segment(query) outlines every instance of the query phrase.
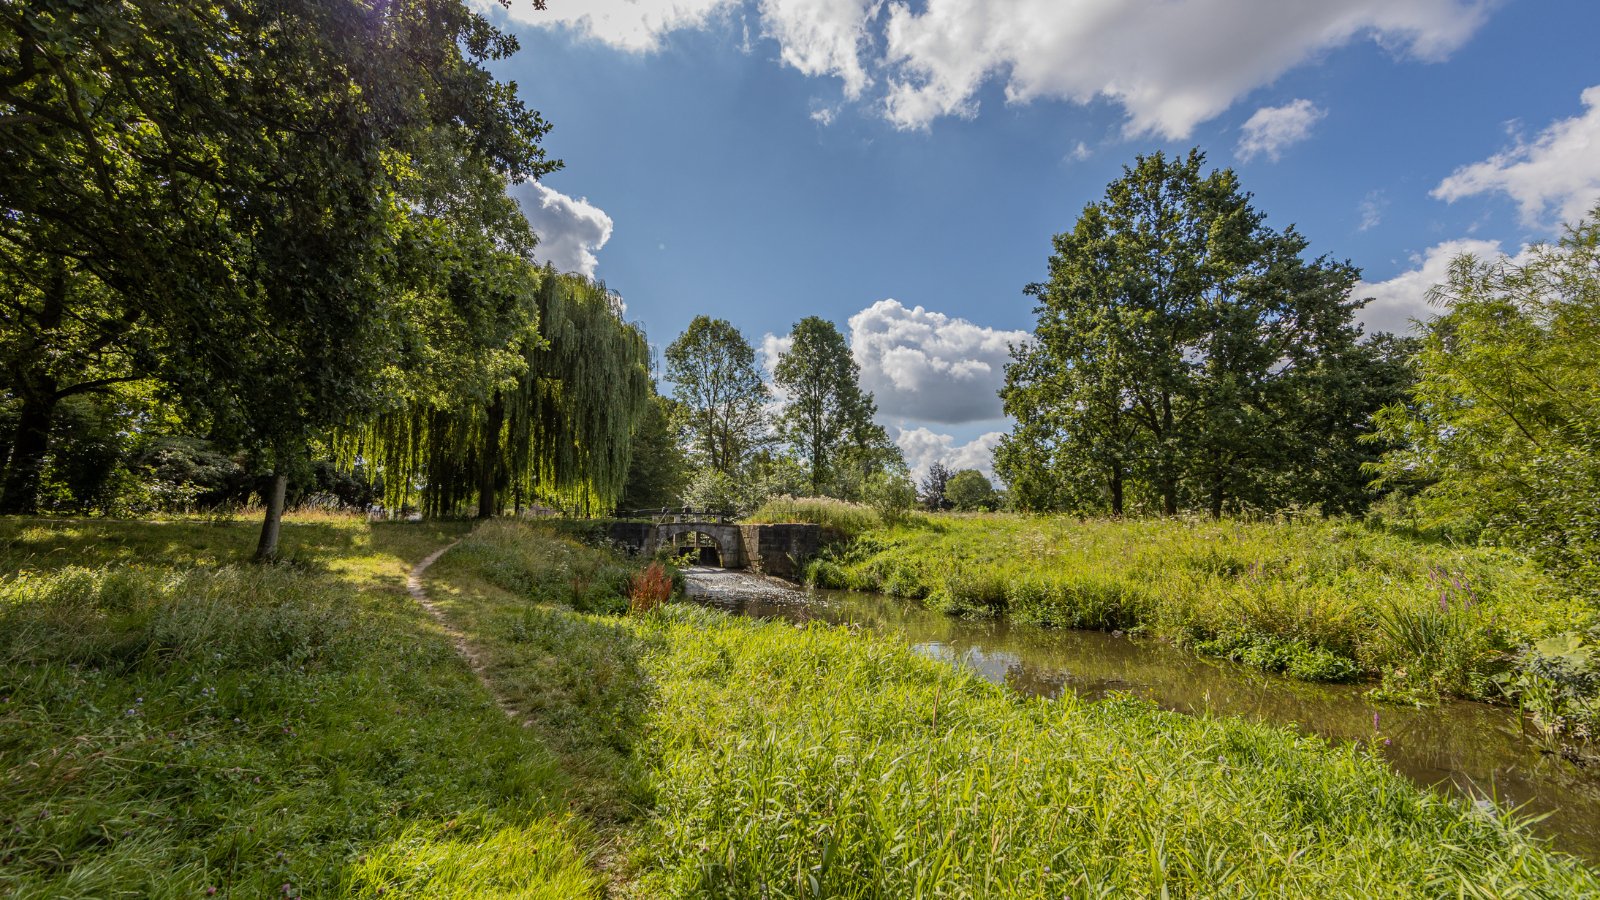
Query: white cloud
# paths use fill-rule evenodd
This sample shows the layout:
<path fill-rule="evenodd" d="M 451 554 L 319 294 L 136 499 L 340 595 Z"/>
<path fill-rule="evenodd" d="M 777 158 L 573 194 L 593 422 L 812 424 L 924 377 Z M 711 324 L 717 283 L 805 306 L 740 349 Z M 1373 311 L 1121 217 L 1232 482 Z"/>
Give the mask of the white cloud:
<path fill-rule="evenodd" d="M 1028 340 L 1029 332 L 996 330 L 919 307 L 907 308 L 895 299 L 883 299 L 849 318 L 850 343 L 861 372 L 862 387 L 874 394 L 881 414 L 888 418 L 943 423 L 963 423 L 999 418 L 1002 414 L 998 393 L 1009 357 L 1009 345 Z"/>
<path fill-rule="evenodd" d="M 511 193 L 517 200 L 539 239 L 534 254 L 539 261 L 552 263 L 559 271 L 577 272 L 590 277 L 594 276 L 598 260 L 595 255 L 611 237 L 613 223 L 609 215 L 583 198 L 575 199 L 537 182 L 529 182 L 512 187 Z"/>
<path fill-rule="evenodd" d="M 953 435 L 937 433 L 925 427 L 910 429 L 900 428 L 895 442 L 902 451 L 913 477 L 920 480 L 934 463 L 940 462 L 953 471 L 977 469 L 993 480 L 993 452 L 1004 433 L 996 431 L 983 434 L 964 445 L 955 445 Z"/>
<path fill-rule="evenodd" d="M 550 0 L 547 10 L 537 10 L 531 0 L 512 0 L 507 11 L 512 19 L 530 25 L 568 28 L 586 37 L 626 51 L 638 53 L 657 50 L 663 36 L 673 31 L 704 28 L 719 14 L 739 6 L 739 0 Z M 472 0 L 473 4 L 483 10 L 496 10 L 502 8 L 496 0 Z"/>
<path fill-rule="evenodd" d="M 891 122 L 906 129 L 927 128 L 937 117 L 976 115 L 979 91 L 990 80 L 1003 80 L 1008 103 L 1051 98 L 1086 104 L 1101 98 L 1125 109 L 1129 134 L 1182 138 L 1243 96 L 1326 51 L 1368 38 L 1401 55 L 1428 61 L 1444 59 L 1480 28 L 1496 0 L 975 0 L 930 0 L 914 5 L 902 0 L 748 0 L 756 4 L 763 36 L 778 43 L 781 62 L 811 76 L 838 77 L 850 99 L 868 96 Z M 588 37 L 632 52 L 653 51 L 671 31 L 708 27 L 747 5 L 739 0 L 552 0 L 549 12 L 534 11 L 530 0 L 514 0 L 510 15 L 527 24 L 571 28 Z M 488 9 L 494 0 L 473 0 Z"/>
<path fill-rule="evenodd" d="M 824 106 L 813 110 L 810 116 L 811 120 L 824 127 L 828 127 L 835 121 L 837 113 L 837 108 Z"/>
<path fill-rule="evenodd" d="M 1388 201 L 1383 191 L 1375 190 L 1368 193 L 1358 207 L 1361 216 L 1361 220 L 1358 226 L 1359 231 L 1365 232 L 1381 224 L 1384 211 L 1388 205 Z"/>
<path fill-rule="evenodd" d="M 1092 151 L 1084 141 L 1078 141 L 1072 151 L 1067 155 L 1067 159 L 1074 162 L 1082 162 L 1088 160 L 1092 155 Z"/>
<path fill-rule="evenodd" d="M 1600 84 L 1586 89 L 1581 96 L 1585 109 L 1580 115 L 1553 123 L 1530 142 L 1518 139 L 1514 146 L 1481 162 L 1459 168 L 1434 189 L 1432 196 L 1448 201 L 1485 193 L 1503 192 L 1516 202 L 1525 225 L 1548 228 L 1561 223 L 1576 224 L 1600 201 Z M 1549 214 L 1554 213 L 1559 222 L 1548 221 Z"/>
<path fill-rule="evenodd" d="M 1446 282 L 1452 260 L 1464 254 L 1470 254 L 1482 260 L 1490 260 L 1506 256 L 1497 240 L 1459 239 L 1441 243 L 1430 248 L 1423 254 L 1411 257 L 1414 268 L 1385 281 L 1373 283 L 1361 282 L 1354 287 L 1353 296 L 1359 298 L 1370 297 L 1374 299 L 1358 315 L 1368 333 L 1383 331 L 1404 334 L 1412 330 L 1411 320 L 1425 321 L 1439 311 L 1428 303 L 1427 295 L 1432 286 Z M 1511 261 L 1521 265 L 1529 261 L 1525 250 Z"/>
<path fill-rule="evenodd" d="M 809 76 L 835 75 L 843 81 L 845 95 L 853 100 L 873 83 L 861 59 L 860 49 L 870 41 L 868 23 L 881 5 L 881 0 L 761 0 L 763 35 L 779 43 L 782 62 Z"/>
<path fill-rule="evenodd" d="M 1003 78 L 1009 103 L 1050 97 L 1085 104 L 1102 97 L 1124 107 L 1129 134 L 1186 138 L 1196 125 L 1221 113 L 1237 99 L 1323 52 L 1367 36 L 1400 53 L 1424 60 L 1440 60 L 1465 42 L 1484 22 L 1493 0 L 1048 0 L 927 0 L 926 9 L 917 13 L 905 2 L 891 3 L 886 32 L 885 64 L 892 69 L 885 102 L 888 119 L 903 128 L 924 128 L 941 115 L 973 116 L 980 87 L 992 78 Z"/>
<path fill-rule="evenodd" d="M 1282 106 L 1260 108 L 1244 123 L 1240 140 L 1236 150 L 1237 157 L 1246 161 L 1263 154 L 1276 163 L 1284 149 L 1308 138 L 1314 125 L 1326 116 L 1326 112 L 1305 99 L 1298 99 Z"/>

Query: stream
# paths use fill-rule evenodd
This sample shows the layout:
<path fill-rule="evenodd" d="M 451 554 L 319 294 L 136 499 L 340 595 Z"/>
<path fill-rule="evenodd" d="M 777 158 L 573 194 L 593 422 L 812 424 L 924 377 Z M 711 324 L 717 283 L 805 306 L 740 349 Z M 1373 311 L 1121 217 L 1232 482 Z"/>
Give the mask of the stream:
<path fill-rule="evenodd" d="M 1393 768 L 1417 784 L 1480 800 L 1487 798 L 1528 815 L 1546 817 L 1533 827 L 1562 850 L 1600 863 L 1600 772 L 1539 751 L 1521 732 L 1518 716 L 1510 709 L 1457 700 L 1422 709 L 1374 702 L 1364 695 L 1369 686 L 1306 684 L 1227 662 L 1212 660 L 1150 640 L 1134 640 L 1098 631 L 1050 629 L 991 620 L 960 619 L 882 595 L 820 590 L 801 591 L 771 579 L 720 569 L 697 567 L 686 570 L 691 599 L 738 614 L 800 623 L 811 621 L 867 627 L 903 638 L 922 655 L 971 669 L 986 679 L 1025 694 L 1055 698 L 1065 691 L 1096 699 L 1117 691 L 1146 698 L 1165 708 L 1188 714 L 1236 715 L 1275 724 L 1292 724 L 1335 742 L 1381 738 L 1389 741 L 1381 753 Z"/>

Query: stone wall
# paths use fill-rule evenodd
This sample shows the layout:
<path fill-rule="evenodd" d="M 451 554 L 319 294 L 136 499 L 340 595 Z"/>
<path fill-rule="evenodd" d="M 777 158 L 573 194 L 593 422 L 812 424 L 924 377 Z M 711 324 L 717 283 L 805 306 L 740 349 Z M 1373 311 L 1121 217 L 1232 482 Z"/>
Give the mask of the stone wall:
<path fill-rule="evenodd" d="M 822 539 L 820 526 L 812 524 L 757 524 L 740 526 L 749 567 L 763 574 L 795 581 L 801 580 L 805 564 L 817 555 Z"/>

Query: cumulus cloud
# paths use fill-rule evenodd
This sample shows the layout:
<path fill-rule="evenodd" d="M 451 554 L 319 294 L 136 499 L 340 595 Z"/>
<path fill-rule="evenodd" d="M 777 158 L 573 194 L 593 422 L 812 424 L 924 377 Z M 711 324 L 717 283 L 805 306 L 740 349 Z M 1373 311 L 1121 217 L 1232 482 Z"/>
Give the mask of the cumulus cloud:
<path fill-rule="evenodd" d="M 511 193 L 517 200 L 539 239 L 534 254 L 539 261 L 552 263 L 559 271 L 577 272 L 590 277 L 594 276 L 598 260 L 595 254 L 610 238 L 614 226 L 610 216 L 584 198 L 575 199 L 537 182 L 527 182 L 512 188 Z"/>
<path fill-rule="evenodd" d="M 1284 149 L 1308 138 L 1314 125 L 1326 116 L 1326 112 L 1305 99 L 1298 99 L 1282 106 L 1260 108 L 1244 123 L 1236 154 L 1242 160 L 1247 161 L 1263 154 L 1276 163 Z"/>
<path fill-rule="evenodd" d="M 929 0 L 921 13 L 904 3 L 892 3 L 886 27 L 885 63 L 891 68 L 885 112 L 892 122 L 905 128 L 922 128 L 941 115 L 971 116 L 977 109 L 976 94 L 990 78 L 1005 78 L 1005 94 L 1010 103 L 1050 97 L 1084 104 L 1103 97 L 1125 108 L 1128 133 L 1185 138 L 1196 125 L 1221 113 L 1237 99 L 1322 52 L 1368 36 L 1398 53 L 1425 60 L 1441 60 L 1465 41 L 1486 21 L 1490 0 L 1136 0 Z"/>
<path fill-rule="evenodd" d="M 896 439 L 914 478 L 920 480 L 934 463 L 940 462 L 953 471 L 977 469 L 993 480 L 993 453 L 1004 433 L 998 431 L 986 433 L 965 444 L 956 445 L 953 435 L 937 433 L 925 427 L 910 429 L 901 428 Z"/>
<path fill-rule="evenodd" d="M 1411 259 L 1414 268 L 1385 281 L 1373 283 L 1361 282 L 1354 287 L 1353 296 L 1374 298 L 1359 315 L 1368 333 L 1383 331 L 1404 334 L 1413 330 L 1412 320 L 1424 321 L 1439 311 L 1429 305 L 1427 294 L 1432 287 L 1447 280 L 1450 264 L 1458 256 L 1469 254 L 1481 260 L 1491 260 L 1506 256 L 1499 241 L 1472 239 L 1458 239 L 1438 244 Z M 1526 248 L 1510 260 L 1516 264 L 1525 264 L 1529 259 Z"/>
<path fill-rule="evenodd" d="M 1369 38 L 1399 55 L 1427 61 L 1444 59 L 1482 26 L 1496 0 L 951 0 L 913 4 L 897 0 L 754 0 L 763 36 L 778 43 L 780 61 L 808 75 L 839 77 L 848 98 L 862 97 L 879 85 L 871 100 L 895 126 L 923 129 L 942 116 L 974 116 L 979 92 L 990 80 L 1003 81 L 1008 102 L 1054 99 L 1083 103 L 1104 99 L 1125 109 L 1129 134 L 1186 138 L 1195 126 L 1225 111 L 1239 98 L 1326 51 Z M 552 0 L 550 12 L 533 11 L 531 0 L 513 0 L 511 15 L 529 24 L 568 28 L 625 50 L 649 51 L 674 30 L 707 27 L 746 5 L 739 0 Z M 473 0 L 487 9 L 494 0 Z"/>
<path fill-rule="evenodd" d="M 1003 382 L 1004 368 L 1009 359 L 1009 345 L 1027 341 L 1029 332 L 996 330 L 919 307 L 907 308 L 895 299 L 884 299 L 864 309 L 849 319 L 851 349 L 861 371 L 861 386 L 875 395 L 880 412 L 884 417 L 941 423 L 964 423 L 998 418 L 1003 414 L 997 393 Z"/>
<path fill-rule="evenodd" d="M 1577 116 L 1555 122 L 1530 142 L 1520 140 L 1512 147 L 1481 162 L 1459 168 L 1435 188 L 1432 196 L 1449 201 L 1480 194 L 1502 192 L 1517 202 L 1523 223 L 1533 227 L 1551 227 L 1560 223 L 1577 224 L 1600 200 L 1600 84 L 1584 91 L 1581 96 L 1585 110 Z M 1548 219 L 1553 212 L 1558 221 Z"/>
<path fill-rule="evenodd" d="M 738 7 L 740 0 L 551 0 L 546 10 L 537 10 L 531 0 L 512 0 L 507 11 L 513 20 L 536 26 L 567 28 L 583 36 L 629 52 L 648 52 L 658 48 L 664 36 L 674 31 L 704 28 L 719 14 Z M 472 4 L 485 11 L 502 9 L 498 0 L 472 0 Z"/>
<path fill-rule="evenodd" d="M 763 35 L 776 41 L 784 63 L 809 76 L 833 75 L 842 79 L 845 96 L 854 99 L 873 83 L 862 61 L 860 50 L 870 41 L 869 22 L 881 5 L 881 0 L 762 0 L 760 8 L 763 25 Z"/>

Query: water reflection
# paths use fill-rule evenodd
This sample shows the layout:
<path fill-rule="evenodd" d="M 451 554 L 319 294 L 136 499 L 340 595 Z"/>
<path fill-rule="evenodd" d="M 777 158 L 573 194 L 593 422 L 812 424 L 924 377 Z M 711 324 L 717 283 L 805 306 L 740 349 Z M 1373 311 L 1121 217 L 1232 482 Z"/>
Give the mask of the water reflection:
<path fill-rule="evenodd" d="M 1128 692 L 1180 712 L 1236 715 L 1280 724 L 1290 723 L 1335 741 L 1388 739 L 1382 751 L 1394 768 L 1419 784 L 1497 800 L 1500 804 L 1547 817 L 1536 829 L 1551 836 L 1559 848 L 1600 862 L 1600 775 L 1539 751 L 1520 735 L 1518 718 L 1509 710 L 1476 703 L 1455 702 L 1423 710 L 1369 702 L 1362 686 L 1302 684 L 1229 663 L 1212 661 L 1150 641 L 1135 641 L 1099 632 L 1040 628 L 993 620 L 959 620 L 884 596 L 827 591 L 756 596 L 722 594 L 709 580 L 697 586 L 698 599 L 744 615 L 798 622 L 814 620 L 867 627 L 902 636 L 921 654 L 972 669 L 985 678 L 1026 694 L 1055 697 L 1067 690 L 1096 699 L 1112 692 Z"/>

